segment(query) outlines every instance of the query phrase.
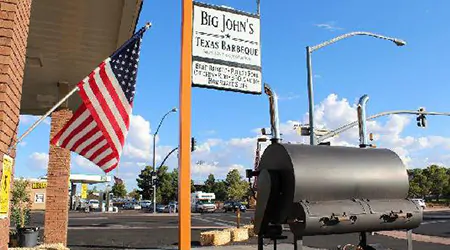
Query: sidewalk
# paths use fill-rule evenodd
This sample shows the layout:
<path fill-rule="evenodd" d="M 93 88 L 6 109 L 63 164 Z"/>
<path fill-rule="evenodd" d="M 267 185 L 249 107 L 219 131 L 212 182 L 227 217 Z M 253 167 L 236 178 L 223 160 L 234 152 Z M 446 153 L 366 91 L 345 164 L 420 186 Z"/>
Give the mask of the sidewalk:
<path fill-rule="evenodd" d="M 210 250 L 255 250 L 257 249 L 257 245 L 233 245 L 229 246 L 221 246 L 203 247 L 199 247 L 195 249 Z M 277 244 L 277 250 L 293 250 L 294 248 L 293 244 L 280 243 L 282 244 Z M 322 250 L 317 248 L 312 248 L 304 246 L 303 245 L 303 250 Z M 273 244 L 270 244 L 264 247 L 265 250 L 272 250 L 273 248 Z"/>
<path fill-rule="evenodd" d="M 197 247 L 192 246 L 192 249 L 205 250 L 255 250 L 257 249 L 257 245 L 253 244 L 251 245 L 235 245 L 219 246 Z M 277 244 L 277 250 L 293 250 L 294 248 L 293 244 L 281 243 L 282 244 Z M 147 249 L 150 250 L 178 250 L 177 246 L 172 248 L 152 249 Z M 303 250 L 327 250 L 325 249 L 312 248 L 304 246 L 303 246 Z M 264 250 L 272 250 L 273 248 L 273 244 L 269 244 L 264 246 Z"/>

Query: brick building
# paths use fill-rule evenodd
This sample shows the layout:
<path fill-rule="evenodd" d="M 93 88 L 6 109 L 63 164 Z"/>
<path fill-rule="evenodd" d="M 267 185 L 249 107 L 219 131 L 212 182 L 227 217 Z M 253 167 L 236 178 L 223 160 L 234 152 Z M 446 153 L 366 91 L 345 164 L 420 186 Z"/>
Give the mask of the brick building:
<path fill-rule="evenodd" d="M 7 154 L 14 158 L 16 151 L 7 152 L 16 139 L 20 114 L 43 115 L 63 96 L 134 33 L 142 6 L 142 0 L 79 0 L 75 1 L 65 0 L 0 0 L 0 158 Z M 44 241 L 48 243 L 67 243 L 68 184 L 70 169 L 70 152 L 50 145 L 47 187 L 45 194 L 46 213 Z M 79 96 L 75 95 L 51 114 L 51 135 L 55 134 L 71 116 L 80 103 Z M 6 250 L 9 239 L 9 219 L 0 219 L 0 250 Z M 0 177 L 4 167 L 0 166 Z"/>

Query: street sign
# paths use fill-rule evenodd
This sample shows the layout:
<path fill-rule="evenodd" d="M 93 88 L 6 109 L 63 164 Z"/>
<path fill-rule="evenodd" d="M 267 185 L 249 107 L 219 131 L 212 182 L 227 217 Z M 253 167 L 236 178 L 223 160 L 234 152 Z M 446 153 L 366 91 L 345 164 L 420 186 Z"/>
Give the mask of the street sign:
<path fill-rule="evenodd" d="M 11 181 L 12 173 L 13 159 L 9 156 L 5 154 L 4 156 L 3 154 L 3 159 L 2 163 L 3 167 L 2 176 L 0 186 L 0 218 L 4 217 L 8 217 L 9 205 L 9 197 Z"/>
<path fill-rule="evenodd" d="M 247 13 L 229 8 L 210 5 L 194 2 L 193 15 L 192 50 L 192 85 L 198 87 L 219 89 L 246 93 L 261 94 L 262 88 L 260 38 L 260 19 L 258 15 Z"/>
<path fill-rule="evenodd" d="M 87 198 L 87 194 L 88 186 L 86 183 L 83 183 L 81 186 L 81 197 L 82 199 L 86 199 Z"/>

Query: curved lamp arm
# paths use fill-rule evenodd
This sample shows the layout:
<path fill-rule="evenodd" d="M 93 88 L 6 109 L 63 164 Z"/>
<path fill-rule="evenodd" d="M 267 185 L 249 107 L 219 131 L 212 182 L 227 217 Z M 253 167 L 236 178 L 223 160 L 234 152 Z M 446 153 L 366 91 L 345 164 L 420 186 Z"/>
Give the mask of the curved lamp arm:
<path fill-rule="evenodd" d="M 355 32 L 351 32 L 334 38 L 317 45 L 309 47 L 309 52 L 312 52 L 321 48 L 327 46 L 336 42 L 340 40 L 354 36 L 361 35 L 369 36 L 380 39 L 388 40 L 393 42 L 398 46 L 403 46 L 407 44 L 404 40 L 396 38 L 384 36 L 379 34 L 368 32 L 361 31 L 357 31 Z"/>

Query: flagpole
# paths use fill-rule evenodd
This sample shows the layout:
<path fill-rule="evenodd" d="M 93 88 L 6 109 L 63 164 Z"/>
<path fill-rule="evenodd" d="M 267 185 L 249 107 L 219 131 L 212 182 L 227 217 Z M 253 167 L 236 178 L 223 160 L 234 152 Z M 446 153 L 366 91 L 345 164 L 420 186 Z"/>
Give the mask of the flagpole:
<path fill-rule="evenodd" d="M 9 153 L 16 148 L 19 143 L 41 123 L 54 111 L 72 95 L 77 91 L 80 89 L 77 85 L 74 89 L 73 89 L 56 104 L 46 113 L 39 119 L 26 131 L 14 142 L 14 144 L 9 147 L 7 151 L 9 155 Z M 129 44 L 132 39 L 139 32 L 137 32 L 120 47 L 113 53 L 113 55 L 118 51 L 125 46 Z M 145 31 L 149 29 L 152 25 L 150 22 L 147 22 L 145 26 Z"/>
<path fill-rule="evenodd" d="M 45 114 L 38 120 L 26 131 L 22 134 L 14 144 L 9 147 L 8 152 L 9 154 L 25 137 L 41 123 L 55 110 L 63 103 L 73 94 L 80 89 L 77 86 L 74 88 L 56 104 Z"/>

